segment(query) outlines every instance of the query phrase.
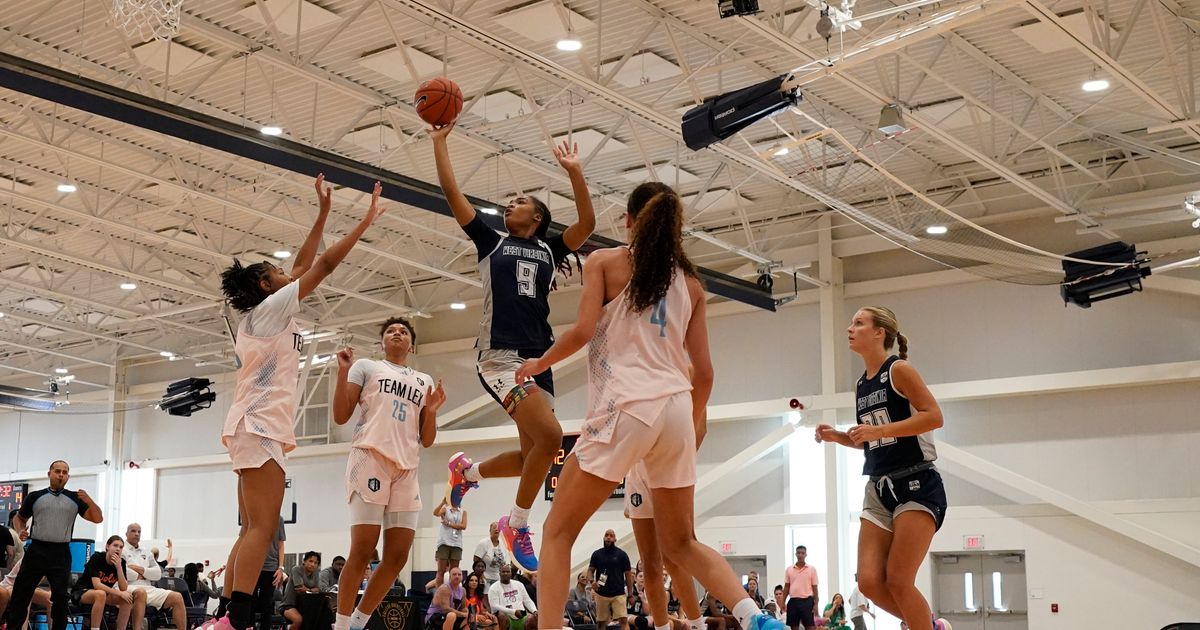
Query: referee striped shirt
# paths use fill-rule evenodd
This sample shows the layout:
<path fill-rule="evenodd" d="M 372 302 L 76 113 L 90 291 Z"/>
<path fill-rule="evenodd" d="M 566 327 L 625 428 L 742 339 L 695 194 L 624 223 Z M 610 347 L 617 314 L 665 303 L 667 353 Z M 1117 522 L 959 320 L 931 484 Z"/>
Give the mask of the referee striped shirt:
<path fill-rule="evenodd" d="M 88 506 L 75 491 L 65 490 L 53 491 L 49 487 L 30 493 L 25 499 L 19 511 L 22 518 L 33 521 L 29 537 L 35 541 L 47 543 L 67 543 L 72 539 L 74 523 L 77 516 L 81 516 L 88 510 Z"/>

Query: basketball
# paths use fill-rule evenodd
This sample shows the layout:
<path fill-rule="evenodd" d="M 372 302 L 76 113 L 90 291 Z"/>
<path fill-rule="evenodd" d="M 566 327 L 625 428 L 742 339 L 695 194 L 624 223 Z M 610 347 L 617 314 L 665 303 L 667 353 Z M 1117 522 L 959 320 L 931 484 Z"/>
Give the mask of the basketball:
<path fill-rule="evenodd" d="M 445 77 L 437 77 L 421 83 L 414 96 L 414 103 L 416 111 L 423 120 L 431 125 L 440 126 L 452 123 L 461 112 L 463 104 L 463 95 L 456 83 Z"/>

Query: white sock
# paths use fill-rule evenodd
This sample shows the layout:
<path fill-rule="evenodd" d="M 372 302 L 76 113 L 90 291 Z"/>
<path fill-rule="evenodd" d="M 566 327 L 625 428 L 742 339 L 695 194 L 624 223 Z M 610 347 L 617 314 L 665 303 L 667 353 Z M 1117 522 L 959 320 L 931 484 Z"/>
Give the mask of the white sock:
<path fill-rule="evenodd" d="M 742 628 L 747 629 L 752 628 L 752 620 L 762 613 L 755 602 L 751 599 L 747 597 L 739 601 L 732 609 L 732 614 L 740 623 Z"/>
<path fill-rule="evenodd" d="M 702 616 L 695 619 L 691 619 L 687 620 L 687 624 L 690 630 L 705 630 L 707 626 L 706 622 L 705 617 Z"/>
<path fill-rule="evenodd" d="M 350 620 L 350 616 L 338 613 L 336 616 L 334 626 L 333 625 L 334 630 L 349 630 Z"/>
<path fill-rule="evenodd" d="M 482 477 L 479 471 L 479 465 L 474 464 L 463 471 L 463 475 L 466 480 L 473 483 L 478 483 L 481 481 Z"/>
<path fill-rule="evenodd" d="M 522 508 L 514 505 L 509 516 L 509 525 L 513 528 L 517 528 L 526 527 L 528 524 L 528 519 L 531 512 L 531 508 Z"/>
<path fill-rule="evenodd" d="M 356 608 L 349 618 L 349 627 L 353 630 L 361 630 L 366 626 L 371 615 L 368 613 L 364 613 Z"/>

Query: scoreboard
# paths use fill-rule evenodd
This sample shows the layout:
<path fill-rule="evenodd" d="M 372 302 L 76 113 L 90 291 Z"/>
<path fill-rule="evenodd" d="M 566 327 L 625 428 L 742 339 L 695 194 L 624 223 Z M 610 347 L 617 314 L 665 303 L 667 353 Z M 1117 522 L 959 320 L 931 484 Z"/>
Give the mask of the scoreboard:
<path fill-rule="evenodd" d="M 28 484 L 24 483 L 4 483 L 0 485 L 0 516 L 6 523 L 8 515 L 11 511 L 19 509 L 24 500 L 28 490 Z"/>
<path fill-rule="evenodd" d="M 563 435 L 562 444 L 555 458 L 547 475 L 544 487 L 544 499 L 552 502 L 558 486 L 559 479 L 567 457 L 573 449 L 578 439 L 579 435 Z M 623 481 L 613 491 L 609 498 L 625 498 L 625 485 Z"/>

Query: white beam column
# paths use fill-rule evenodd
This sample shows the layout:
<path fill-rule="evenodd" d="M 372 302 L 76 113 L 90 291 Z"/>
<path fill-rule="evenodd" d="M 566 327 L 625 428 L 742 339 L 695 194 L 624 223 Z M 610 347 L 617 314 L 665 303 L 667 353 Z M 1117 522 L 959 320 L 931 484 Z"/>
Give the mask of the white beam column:
<path fill-rule="evenodd" d="M 120 516 L 119 511 L 122 478 L 124 466 L 125 440 L 125 419 L 124 402 L 128 397 L 128 389 L 127 378 L 129 359 L 116 359 L 113 367 L 110 371 L 111 392 L 110 397 L 113 407 L 108 419 L 105 443 L 104 472 L 98 476 L 98 489 L 101 494 L 101 508 L 105 516 L 100 533 L 102 538 L 115 533 L 122 533 L 119 529 Z"/>
<path fill-rule="evenodd" d="M 832 213 L 826 213 L 819 219 L 818 262 L 819 279 L 826 283 L 819 290 L 821 369 L 821 394 L 827 396 L 836 394 L 838 390 L 837 376 L 841 373 L 838 330 L 843 324 L 843 272 L 841 259 L 833 256 Z M 827 584 L 842 584 L 841 575 L 845 571 L 847 542 L 845 538 L 848 520 L 844 487 L 838 474 L 842 455 L 835 445 L 827 444 L 824 449 L 826 492 L 825 513 L 828 568 Z M 821 411 L 822 422 L 833 425 L 837 419 L 837 409 L 828 408 Z M 791 439 L 804 439 L 806 435 L 802 432 Z M 792 484 L 800 481 L 792 477 Z"/>

